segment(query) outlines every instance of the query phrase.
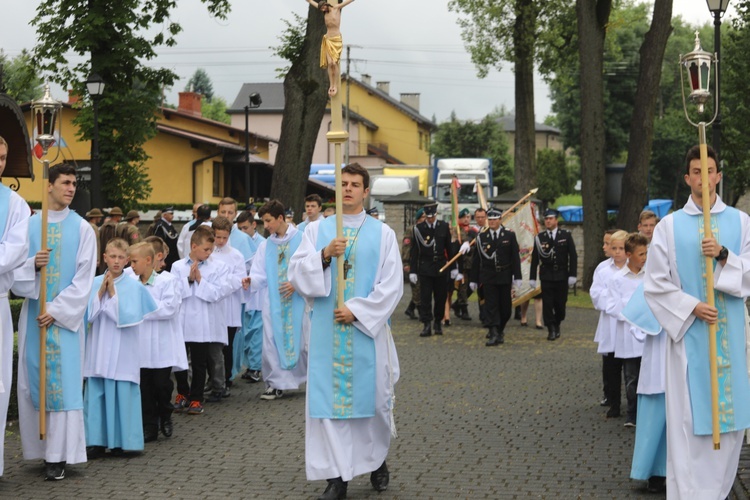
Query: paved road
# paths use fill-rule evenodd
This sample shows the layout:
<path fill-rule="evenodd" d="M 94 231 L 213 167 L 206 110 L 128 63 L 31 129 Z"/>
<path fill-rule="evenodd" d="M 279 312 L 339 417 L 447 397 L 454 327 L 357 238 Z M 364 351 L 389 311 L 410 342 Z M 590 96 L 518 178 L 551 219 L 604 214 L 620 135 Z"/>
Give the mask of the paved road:
<path fill-rule="evenodd" d="M 369 476 L 358 477 L 349 484 L 350 499 L 559 498 L 660 498 L 645 492 L 641 483 L 628 480 L 634 431 L 623 427 L 624 418 L 607 420 L 599 403 L 601 392 L 601 366 L 592 339 L 598 315 L 592 310 L 570 309 L 559 341 L 548 342 L 544 331 L 520 327 L 518 321 L 511 321 L 504 346 L 485 348 L 485 333 L 474 320 L 447 327 L 442 337 L 418 338 L 420 324 L 405 317 L 403 301 L 392 321 L 402 369 L 401 380 L 397 386 L 396 419 L 399 437 L 393 441 L 388 463 L 392 472 L 390 490 L 377 495 L 369 486 Z M 22 461 L 16 427 L 6 439 L 6 471 L 0 482 L 0 498 L 63 498 L 80 500 L 110 498 L 254 498 L 265 499 L 314 498 L 325 488 L 325 482 L 307 482 L 304 471 L 304 392 L 291 394 L 278 401 L 259 401 L 261 386 L 240 381 L 225 402 L 209 405 L 202 416 L 175 415 L 174 437 L 147 444 L 144 454 L 127 458 L 107 458 L 68 468 L 68 477 L 59 483 L 44 482 L 42 463 Z"/>

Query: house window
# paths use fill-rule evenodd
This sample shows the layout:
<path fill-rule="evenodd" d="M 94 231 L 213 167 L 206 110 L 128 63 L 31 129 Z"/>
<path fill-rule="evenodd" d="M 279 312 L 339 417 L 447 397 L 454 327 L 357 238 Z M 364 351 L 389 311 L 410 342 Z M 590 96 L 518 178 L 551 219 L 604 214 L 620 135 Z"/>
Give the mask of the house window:
<path fill-rule="evenodd" d="M 419 135 L 419 149 L 422 150 L 424 149 L 423 144 L 423 134 L 420 130 Z"/>
<path fill-rule="evenodd" d="M 213 176 L 212 189 L 214 197 L 222 197 L 221 186 L 221 164 L 217 162 L 213 162 Z"/>

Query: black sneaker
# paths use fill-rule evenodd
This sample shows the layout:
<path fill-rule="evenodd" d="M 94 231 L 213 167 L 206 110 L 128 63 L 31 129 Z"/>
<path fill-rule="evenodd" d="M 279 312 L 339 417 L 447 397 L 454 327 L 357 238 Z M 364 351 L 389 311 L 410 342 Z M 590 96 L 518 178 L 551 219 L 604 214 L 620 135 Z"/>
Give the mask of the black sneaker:
<path fill-rule="evenodd" d="M 45 462 L 45 480 L 50 481 L 54 481 L 63 480 L 65 477 L 65 466 L 66 462 L 50 463 L 52 462 Z"/>
<path fill-rule="evenodd" d="M 214 403 L 221 402 L 222 400 L 222 392 L 220 391 L 213 391 L 205 400 L 205 402 L 210 403 Z"/>
<path fill-rule="evenodd" d="M 227 398 L 231 395 L 229 390 L 227 389 L 229 388 L 224 388 L 222 392 L 221 393 L 221 397 L 223 398 Z"/>
<path fill-rule="evenodd" d="M 262 395 L 261 393 L 260 399 L 265 400 L 273 400 L 281 398 L 284 395 L 282 390 L 275 389 L 268 387 Z"/>

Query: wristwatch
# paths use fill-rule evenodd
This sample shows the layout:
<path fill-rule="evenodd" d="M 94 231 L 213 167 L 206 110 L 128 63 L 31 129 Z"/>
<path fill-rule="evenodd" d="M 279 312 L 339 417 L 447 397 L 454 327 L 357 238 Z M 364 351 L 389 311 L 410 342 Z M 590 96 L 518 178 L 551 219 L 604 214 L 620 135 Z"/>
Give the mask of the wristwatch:
<path fill-rule="evenodd" d="M 726 247 L 722 246 L 722 247 L 719 253 L 715 258 L 717 261 L 721 261 L 727 259 L 729 251 Z"/>

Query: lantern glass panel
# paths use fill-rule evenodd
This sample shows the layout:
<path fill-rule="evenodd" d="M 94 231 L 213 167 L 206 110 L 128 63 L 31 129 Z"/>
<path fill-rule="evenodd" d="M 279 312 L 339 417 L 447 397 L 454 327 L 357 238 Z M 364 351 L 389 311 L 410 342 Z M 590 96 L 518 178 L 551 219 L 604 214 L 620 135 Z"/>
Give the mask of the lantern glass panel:
<path fill-rule="evenodd" d="M 702 85 L 701 90 L 708 90 L 709 86 L 710 70 L 710 66 L 707 62 L 703 62 L 700 67 L 701 71 L 701 81 Z"/>
<path fill-rule="evenodd" d="M 690 77 L 690 81 L 692 92 L 700 89 L 699 75 L 697 63 L 692 62 L 688 68 L 689 73 Z"/>

